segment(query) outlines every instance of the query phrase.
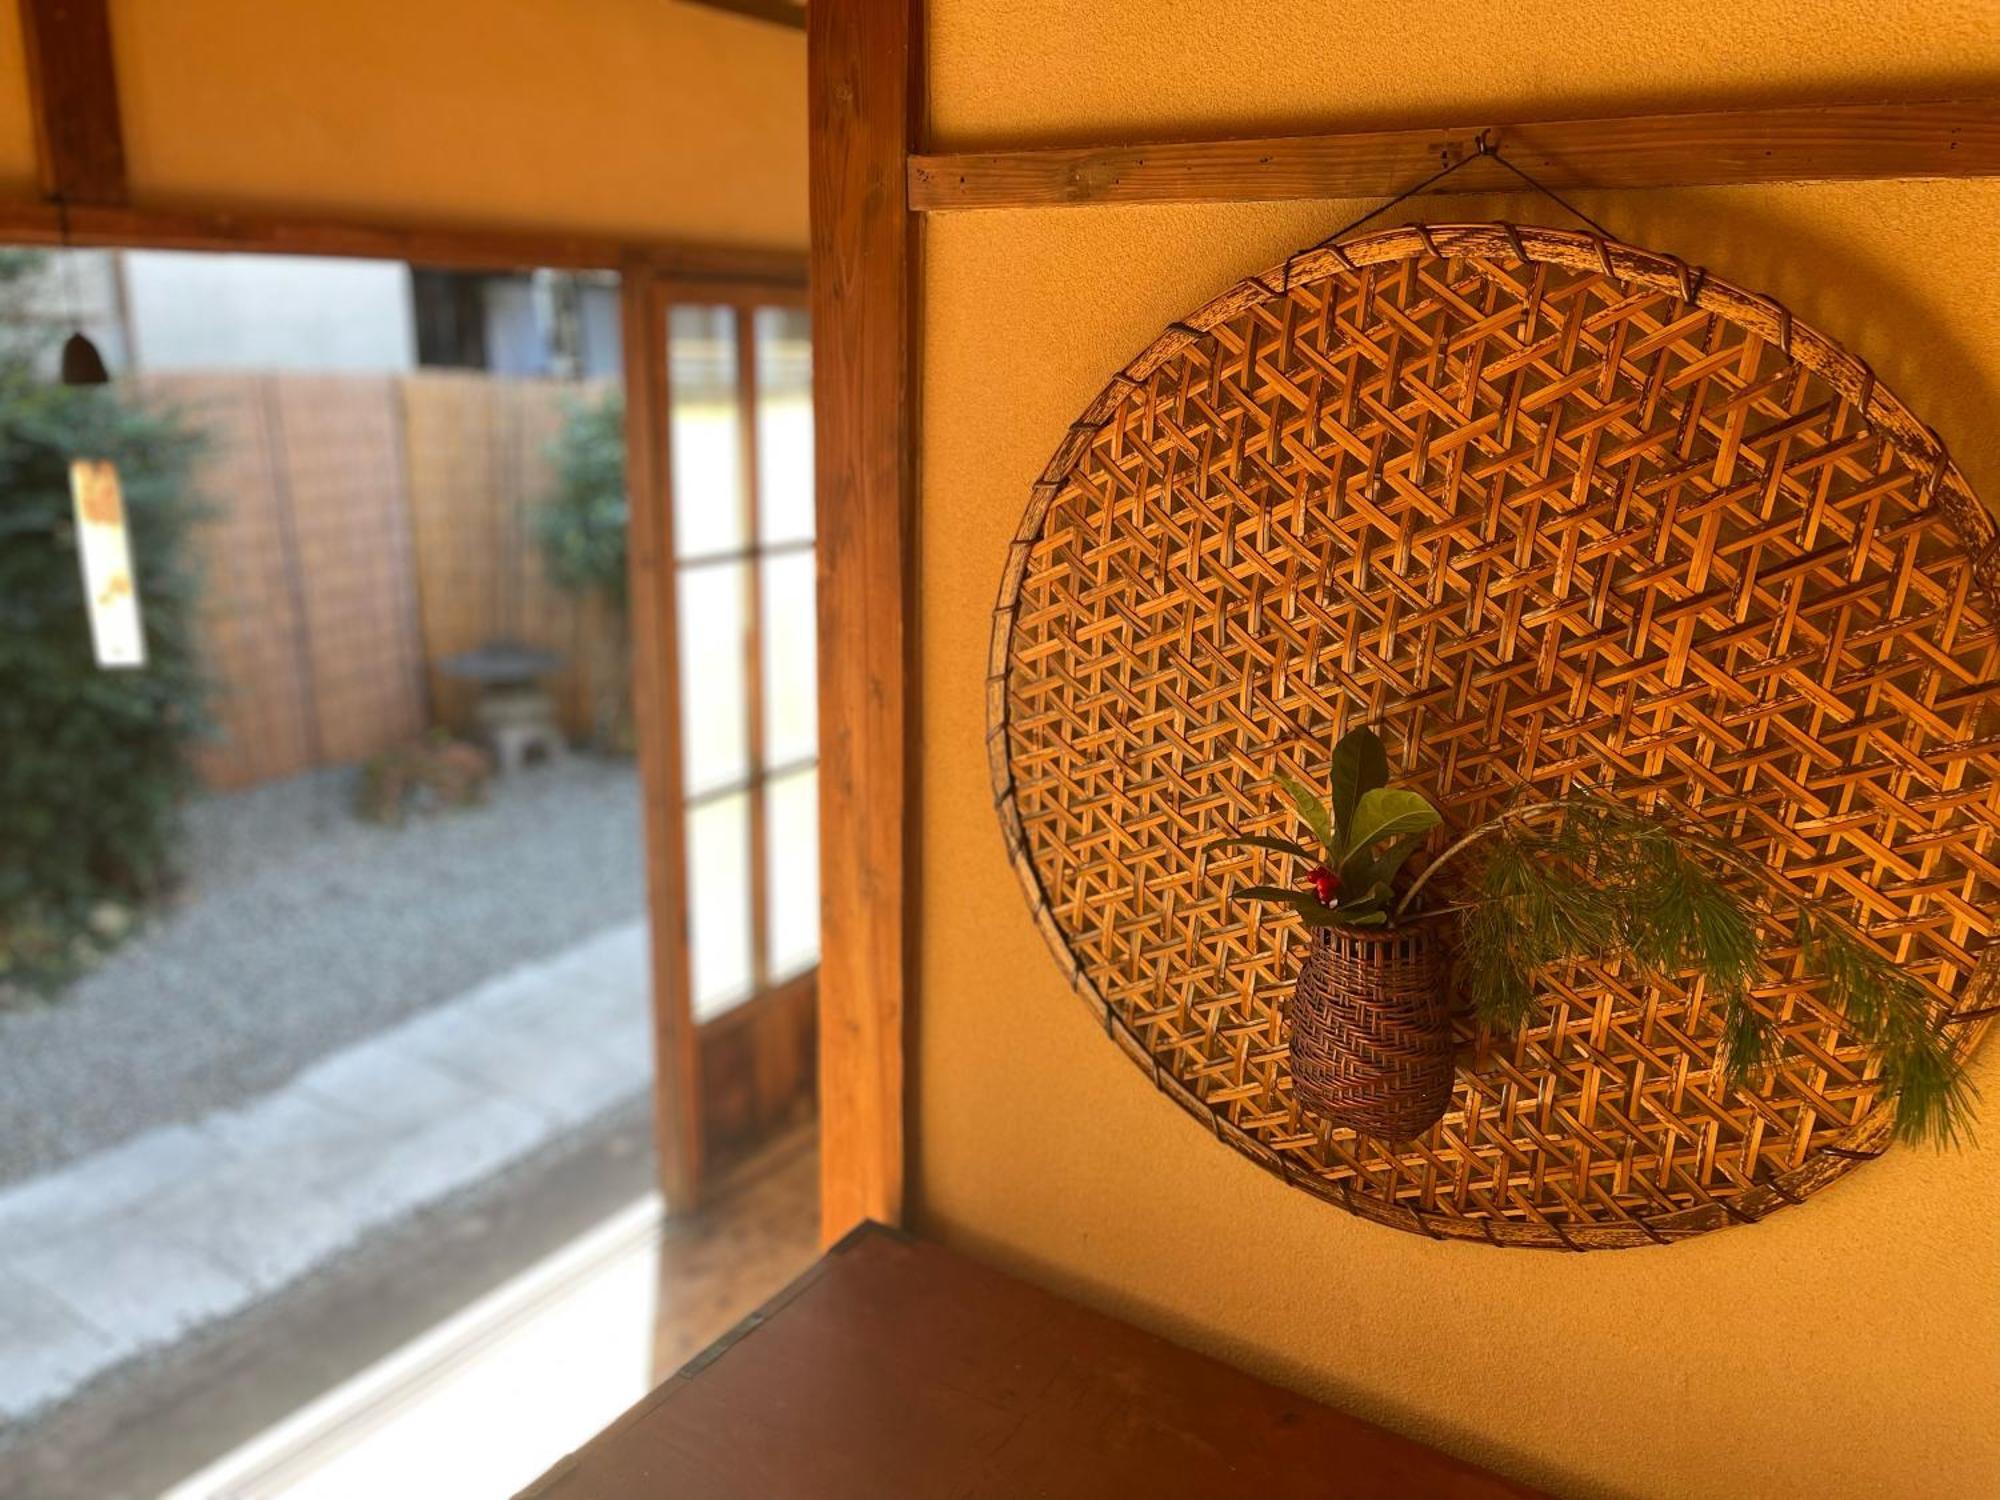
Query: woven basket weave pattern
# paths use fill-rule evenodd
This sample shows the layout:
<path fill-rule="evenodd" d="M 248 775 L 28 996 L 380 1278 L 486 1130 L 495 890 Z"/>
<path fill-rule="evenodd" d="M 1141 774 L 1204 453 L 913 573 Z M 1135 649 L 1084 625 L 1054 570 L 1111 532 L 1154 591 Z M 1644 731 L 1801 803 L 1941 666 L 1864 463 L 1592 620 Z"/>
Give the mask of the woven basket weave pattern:
<path fill-rule="evenodd" d="M 1324 1122 L 1393 1142 L 1407 1141 L 1434 1126 L 1449 1104 L 1453 1079 L 1453 1044 L 1447 958 L 1433 926 L 1390 929 L 1319 928 L 1286 1006 L 1293 1096 Z"/>
<path fill-rule="evenodd" d="M 1286 1180 L 1377 1221 L 1428 1234 L 1551 1248 L 1643 1246 L 1750 1220 L 1811 1193 L 1883 1148 L 1891 1120 L 1869 1055 L 1775 931 L 1775 976 L 1753 996 L 1785 1046 L 1785 1062 L 1744 1090 L 1725 1087 L 1718 1064 L 1719 1008 L 1703 991 L 1592 964 L 1548 977 L 1538 1018 L 1461 1069 L 1448 1116 L 1420 1143 L 1396 1147 L 1324 1125 L 1297 1108 L 1280 1011 L 1305 941 L 1285 915 L 1228 897 L 1233 887 L 1291 877 L 1274 856 L 1199 854 L 1226 834 L 1295 831 L 1268 779 L 1279 770 L 1322 783 L 1333 738 L 1362 722 L 1383 734 L 1399 782 L 1427 793 L 1460 829 L 1515 795 L 1616 782 L 1729 838 L 1788 883 L 1849 913 L 1883 951 L 1927 984 L 1961 1048 L 1973 1046 L 1991 1011 L 1980 954 L 2000 896 L 1995 795 L 1994 527 L 1933 435 L 1861 364 L 1777 306 L 1667 257 L 1567 231 L 1473 224 L 1390 230 L 1298 256 L 1178 321 L 1113 380 L 1069 432 L 1034 491 L 1004 574 L 989 674 L 989 747 L 997 805 L 1015 865 L 1056 960 L 1115 1040 L 1177 1102 Z"/>

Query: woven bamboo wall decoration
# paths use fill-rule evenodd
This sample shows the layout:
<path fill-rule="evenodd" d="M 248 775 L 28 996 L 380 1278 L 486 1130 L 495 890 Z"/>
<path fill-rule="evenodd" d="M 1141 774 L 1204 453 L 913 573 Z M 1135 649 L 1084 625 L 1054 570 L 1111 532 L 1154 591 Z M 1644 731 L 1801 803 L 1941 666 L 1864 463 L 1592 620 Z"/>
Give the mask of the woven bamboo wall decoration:
<path fill-rule="evenodd" d="M 1594 964 L 1550 977 L 1540 1020 L 1511 1038 L 1462 1035 L 1452 1106 L 1439 1126 L 1401 1149 L 1319 1124 L 1293 1105 L 1279 1005 L 1307 941 L 1297 926 L 1226 892 L 1283 873 L 1262 854 L 1201 855 L 1226 832 L 1291 832 L 1272 773 L 1323 781 L 1331 741 L 1354 723 L 1377 726 L 1398 777 L 1468 824 L 1520 790 L 1617 783 L 1721 829 L 1803 890 L 1846 909 L 1881 948 L 1933 986 L 1940 1019 L 1970 1049 L 1994 1013 L 1982 954 L 1999 885 L 1996 532 L 1937 438 L 1861 364 L 1779 306 L 1661 255 L 1580 233 L 1503 225 L 1402 227 L 1301 254 L 1176 323 L 1111 382 L 1070 431 L 1037 486 L 1009 557 L 992 639 L 988 744 L 1002 826 L 1039 923 L 1065 972 L 1117 1042 L 1163 1090 L 1239 1149 L 1302 1188 L 1392 1227 L 1497 1244 L 1582 1249 L 1669 1242 L 1793 1204 L 1883 1149 L 1891 1124 L 1863 1049 L 1796 966 L 1755 993 L 1784 1041 L 1784 1060 L 1742 1091 L 1722 1085 L 1715 1010 L 1702 995 Z"/>

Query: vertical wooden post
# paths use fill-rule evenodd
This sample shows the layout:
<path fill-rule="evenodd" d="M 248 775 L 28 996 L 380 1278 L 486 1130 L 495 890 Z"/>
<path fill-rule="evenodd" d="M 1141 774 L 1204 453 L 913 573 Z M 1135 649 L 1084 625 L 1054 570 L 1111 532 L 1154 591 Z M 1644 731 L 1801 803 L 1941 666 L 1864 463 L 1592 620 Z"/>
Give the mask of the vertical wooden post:
<path fill-rule="evenodd" d="M 620 282 L 625 386 L 628 519 L 628 573 L 634 715 L 643 793 L 655 1050 L 655 1134 L 662 1193 L 671 1211 L 687 1211 L 699 1202 L 702 1158 L 699 1049 L 692 1015 L 688 932 L 676 584 L 669 482 L 669 430 L 663 289 L 654 271 L 637 263 L 626 266 Z"/>
<path fill-rule="evenodd" d="M 43 191 L 69 204 L 118 206 L 127 200 L 126 165 L 106 0 L 18 0 Z"/>
<path fill-rule="evenodd" d="M 817 463 L 822 920 L 820 1068 L 823 1233 L 830 1242 L 862 1218 L 898 1223 L 904 1208 L 904 1030 L 915 963 L 916 819 L 914 356 L 915 222 L 905 202 L 906 160 L 918 136 L 922 33 L 919 0 L 852 0 L 807 5 L 814 390 Z"/>

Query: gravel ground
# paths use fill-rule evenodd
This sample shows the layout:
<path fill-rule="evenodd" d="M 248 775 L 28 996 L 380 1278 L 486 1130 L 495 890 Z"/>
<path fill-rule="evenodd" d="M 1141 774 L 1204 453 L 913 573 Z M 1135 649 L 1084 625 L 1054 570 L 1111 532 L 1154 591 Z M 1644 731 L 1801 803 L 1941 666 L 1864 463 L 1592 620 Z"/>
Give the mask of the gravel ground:
<path fill-rule="evenodd" d="M 576 758 L 496 782 L 486 806 L 414 819 L 400 830 L 363 825 L 350 813 L 351 771 L 333 770 L 201 801 L 189 811 L 188 886 L 178 902 L 49 1005 L 0 1014 L 0 1184 L 39 1173 L 158 1124 L 191 1119 L 277 1087 L 313 1060 L 520 964 L 643 914 L 640 796 L 630 764 Z"/>

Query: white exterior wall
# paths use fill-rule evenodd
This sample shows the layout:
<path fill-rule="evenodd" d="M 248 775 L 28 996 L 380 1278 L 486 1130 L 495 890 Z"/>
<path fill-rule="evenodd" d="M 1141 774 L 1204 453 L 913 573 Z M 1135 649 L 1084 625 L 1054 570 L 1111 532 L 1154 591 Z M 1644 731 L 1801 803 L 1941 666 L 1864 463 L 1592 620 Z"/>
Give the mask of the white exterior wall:
<path fill-rule="evenodd" d="M 124 258 L 134 368 L 142 371 L 241 369 L 343 371 L 407 370 L 415 365 L 415 338 L 409 270 L 403 263 L 335 258 L 193 252 L 131 251 Z"/>

